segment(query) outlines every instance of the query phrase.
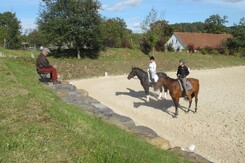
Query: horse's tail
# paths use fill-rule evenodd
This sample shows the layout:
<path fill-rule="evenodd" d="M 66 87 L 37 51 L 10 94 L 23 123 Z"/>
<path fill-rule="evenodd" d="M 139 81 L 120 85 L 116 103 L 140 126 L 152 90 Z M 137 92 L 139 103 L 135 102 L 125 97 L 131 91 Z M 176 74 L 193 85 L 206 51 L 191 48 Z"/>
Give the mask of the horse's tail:
<path fill-rule="evenodd" d="M 197 95 L 199 92 L 200 87 L 199 80 L 198 79 L 194 79 L 195 83 L 196 83 L 195 87 L 195 91 Z"/>

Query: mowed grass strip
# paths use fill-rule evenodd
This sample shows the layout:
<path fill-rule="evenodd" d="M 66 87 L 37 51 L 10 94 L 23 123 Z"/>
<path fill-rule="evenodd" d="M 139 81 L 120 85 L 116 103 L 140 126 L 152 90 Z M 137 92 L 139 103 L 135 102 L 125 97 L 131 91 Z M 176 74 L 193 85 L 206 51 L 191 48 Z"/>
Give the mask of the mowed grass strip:
<path fill-rule="evenodd" d="M 137 67 L 141 68 L 146 71 L 148 67 L 149 61 L 148 56 L 143 54 L 140 50 L 122 49 L 107 49 L 106 51 L 102 52 L 99 58 L 95 60 L 89 59 L 84 59 L 80 60 L 76 59 L 68 59 L 62 58 L 58 59 L 50 57 L 51 62 L 57 67 L 59 73 L 63 79 L 70 79 L 89 78 L 97 76 L 103 76 L 106 71 L 110 75 L 119 75 L 128 74 L 131 70 L 132 67 Z M 180 53 L 172 52 L 164 52 L 166 53 L 159 52 L 155 52 L 154 55 L 156 59 L 157 67 L 157 71 L 166 72 L 173 71 L 177 71 L 178 63 L 180 59 L 184 59 L 186 61 L 186 65 L 192 70 L 208 69 L 215 68 L 219 68 L 245 65 L 245 57 L 241 57 L 221 55 L 205 55 L 198 53 L 188 53 L 184 52 Z"/>
<path fill-rule="evenodd" d="M 64 103 L 46 86 L 38 82 L 38 77 L 35 71 L 35 67 L 32 60 L 24 58 L 2 58 L 0 61 L 0 149 L 0 162 L 56 162 L 60 161 L 69 162 L 157 162 L 186 162 L 167 151 L 161 150 L 149 144 L 142 139 L 111 124 L 109 124 L 98 118 L 90 115 L 78 108 Z"/>

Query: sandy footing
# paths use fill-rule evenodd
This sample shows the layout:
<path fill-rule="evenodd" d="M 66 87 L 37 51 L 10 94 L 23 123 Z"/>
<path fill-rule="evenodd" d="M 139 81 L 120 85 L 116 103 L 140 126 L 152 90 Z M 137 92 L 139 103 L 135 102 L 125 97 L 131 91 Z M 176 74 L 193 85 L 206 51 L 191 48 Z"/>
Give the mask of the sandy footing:
<path fill-rule="evenodd" d="M 88 79 L 69 81 L 81 89 L 88 91 L 90 96 L 98 100 L 102 103 L 109 107 L 116 113 L 132 118 L 136 124 L 146 126 L 154 130 L 160 136 L 170 141 L 172 147 L 176 146 L 183 147 L 187 147 L 194 143 L 195 147 L 194 152 L 212 161 L 225 163 L 236 162 L 245 162 L 245 66 L 226 68 L 207 70 L 199 70 L 191 71 L 189 77 L 191 77 L 199 79 L 200 85 L 198 111 L 195 115 L 193 112 L 187 113 L 180 109 L 178 118 L 174 118 L 168 113 L 174 113 L 174 106 L 170 96 L 168 94 L 167 99 L 156 100 L 159 92 L 155 92 L 151 88 L 150 101 L 146 102 L 144 91 L 137 77 L 128 81 L 127 75 L 119 76 L 112 76 Z M 188 107 L 188 101 L 181 99 L 179 104 L 184 107 Z M 175 78 L 175 72 L 166 72 L 170 77 Z M 191 109 L 194 110 L 194 101 Z"/>

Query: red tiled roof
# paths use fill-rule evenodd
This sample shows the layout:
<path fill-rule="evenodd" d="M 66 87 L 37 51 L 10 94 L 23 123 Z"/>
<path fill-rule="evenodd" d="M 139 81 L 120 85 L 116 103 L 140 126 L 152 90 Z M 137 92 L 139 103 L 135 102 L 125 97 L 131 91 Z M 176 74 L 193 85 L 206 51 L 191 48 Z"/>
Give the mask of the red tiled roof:
<path fill-rule="evenodd" d="M 174 33 L 185 46 L 192 45 L 194 45 L 194 48 L 203 48 L 207 47 L 218 48 L 223 47 L 224 40 L 225 42 L 227 38 L 232 38 L 232 35 L 230 34 L 215 34 L 203 33 L 199 33 L 181 32 L 176 32 Z"/>

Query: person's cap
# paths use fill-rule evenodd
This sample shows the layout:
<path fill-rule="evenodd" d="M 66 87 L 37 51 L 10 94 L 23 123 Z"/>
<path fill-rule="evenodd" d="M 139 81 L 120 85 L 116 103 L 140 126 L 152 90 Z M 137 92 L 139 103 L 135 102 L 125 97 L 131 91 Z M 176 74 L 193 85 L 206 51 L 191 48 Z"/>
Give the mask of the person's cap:
<path fill-rule="evenodd" d="M 151 55 L 150 60 L 155 60 L 154 56 L 152 56 Z"/>
<path fill-rule="evenodd" d="M 45 51 L 49 53 L 50 53 L 50 50 L 47 48 L 43 48 L 42 51 L 44 52 Z"/>
<path fill-rule="evenodd" d="M 185 62 L 182 58 L 179 62 L 180 63 L 185 64 Z"/>

